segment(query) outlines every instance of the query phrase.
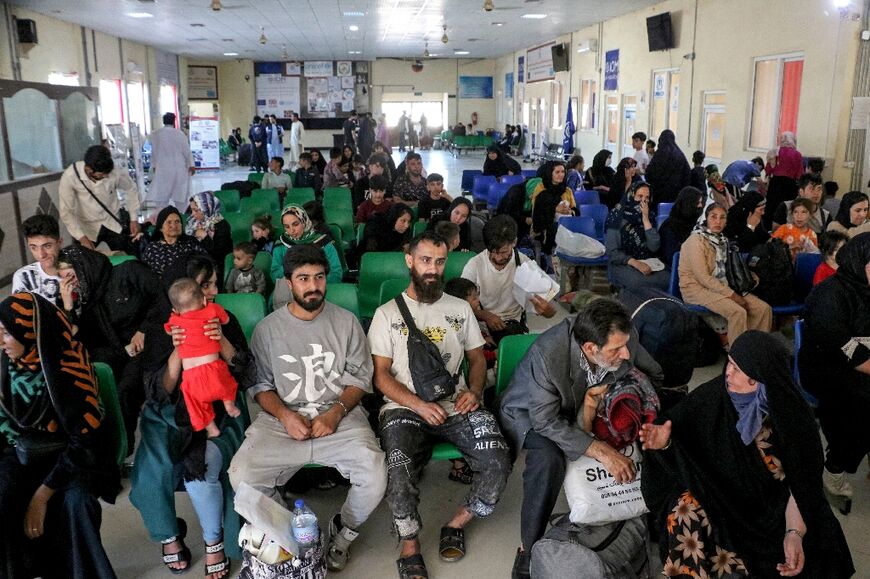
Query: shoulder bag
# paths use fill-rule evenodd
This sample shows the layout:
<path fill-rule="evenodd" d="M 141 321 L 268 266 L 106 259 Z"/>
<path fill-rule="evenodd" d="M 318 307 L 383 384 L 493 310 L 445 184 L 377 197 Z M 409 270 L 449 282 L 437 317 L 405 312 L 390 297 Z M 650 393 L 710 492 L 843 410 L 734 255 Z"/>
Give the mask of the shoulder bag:
<path fill-rule="evenodd" d="M 735 292 L 742 296 L 746 295 L 753 290 L 756 284 L 755 279 L 740 252 L 738 246 L 734 243 L 729 243 L 727 251 L 726 268 L 726 276 L 729 287 Z"/>
<path fill-rule="evenodd" d="M 120 234 L 127 236 L 131 235 L 130 226 L 130 215 L 126 208 L 121 208 L 117 216 L 108 208 L 84 182 L 79 173 L 75 163 L 72 164 L 73 168 L 77 178 L 85 189 L 99 205 L 112 219 L 118 223 L 122 230 Z"/>

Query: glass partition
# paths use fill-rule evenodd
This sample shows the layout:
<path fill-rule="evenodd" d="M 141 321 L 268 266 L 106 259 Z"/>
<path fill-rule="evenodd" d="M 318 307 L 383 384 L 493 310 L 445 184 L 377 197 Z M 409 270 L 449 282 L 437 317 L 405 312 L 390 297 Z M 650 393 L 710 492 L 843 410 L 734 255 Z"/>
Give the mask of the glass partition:
<path fill-rule="evenodd" d="M 11 154 L 13 178 L 17 179 L 36 174 L 53 172 L 62 170 L 62 164 L 56 103 L 43 93 L 35 89 L 28 88 L 19 91 L 14 96 L 3 98 L 9 146 Z"/>
<path fill-rule="evenodd" d="M 80 93 L 74 93 L 59 102 L 62 131 L 62 144 L 64 164 L 67 165 L 83 158 L 85 151 L 91 146 L 99 143 L 100 127 L 96 104 L 91 99 Z"/>

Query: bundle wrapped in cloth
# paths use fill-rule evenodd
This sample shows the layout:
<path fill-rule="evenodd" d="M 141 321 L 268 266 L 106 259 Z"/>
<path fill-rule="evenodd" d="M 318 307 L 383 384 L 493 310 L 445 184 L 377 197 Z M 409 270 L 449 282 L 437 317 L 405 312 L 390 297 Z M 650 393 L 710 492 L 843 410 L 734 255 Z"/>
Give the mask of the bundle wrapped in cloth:
<path fill-rule="evenodd" d="M 629 372 L 609 387 L 592 423 L 592 432 L 596 438 L 603 441 L 620 450 L 636 441 L 642 425 L 655 421 L 659 407 L 659 399 L 653 387 L 645 375 L 633 367 Z"/>

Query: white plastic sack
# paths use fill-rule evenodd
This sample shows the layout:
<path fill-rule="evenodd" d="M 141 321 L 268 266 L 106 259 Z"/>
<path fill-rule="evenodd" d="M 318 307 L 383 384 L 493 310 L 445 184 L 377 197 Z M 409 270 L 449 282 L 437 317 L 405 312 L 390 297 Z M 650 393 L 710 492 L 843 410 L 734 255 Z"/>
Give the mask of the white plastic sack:
<path fill-rule="evenodd" d="M 620 452 L 634 461 L 637 474 L 634 481 L 624 484 L 618 484 L 600 462 L 592 458 L 584 456 L 568 464 L 564 487 L 569 505 L 571 522 L 578 524 L 599 525 L 638 517 L 648 512 L 641 491 L 642 452 L 636 443 L 623 448 Z"/>
<path fill-rule="evenodd" d="M 559 225 L 556 235 L 556 243 L 558 251 L 572 257 L 587 258 L 597 258 L 605 255 L 605 247 L 602 243 L 595 239 L 585 235 L 571 231 L 562 225 Z"/>

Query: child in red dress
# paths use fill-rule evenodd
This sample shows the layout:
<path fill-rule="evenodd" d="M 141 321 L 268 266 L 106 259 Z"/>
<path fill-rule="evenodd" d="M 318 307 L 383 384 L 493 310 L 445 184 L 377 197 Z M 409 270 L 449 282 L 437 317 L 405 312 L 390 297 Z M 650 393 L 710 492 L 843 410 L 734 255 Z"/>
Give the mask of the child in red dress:
<path fill-rule="evenodd" d="M 221 324 L 226 324 L 229 320 L 228 314 L 221 306 L 207 301 L 198 283 L 187 277 L 174 282 L 168 291 L 173 313 L 164 327 L 169 334 L 174 325 L 185 329 L 185 341 L 177 347 L 183 368 L 181 388 L 194 431 L 206 430 L 209 438 L 217 437 L 221 432 L 215 423 L 215 413 L 211 403 L 221 400 L 228 415 L 235 418 L 241 414 L 235 403 L 237 383 L 230 373 L 227 365 L 220 357 L 220 342 L 204 335 L 203 324 L 212 319 L 218 319 Z"/>

